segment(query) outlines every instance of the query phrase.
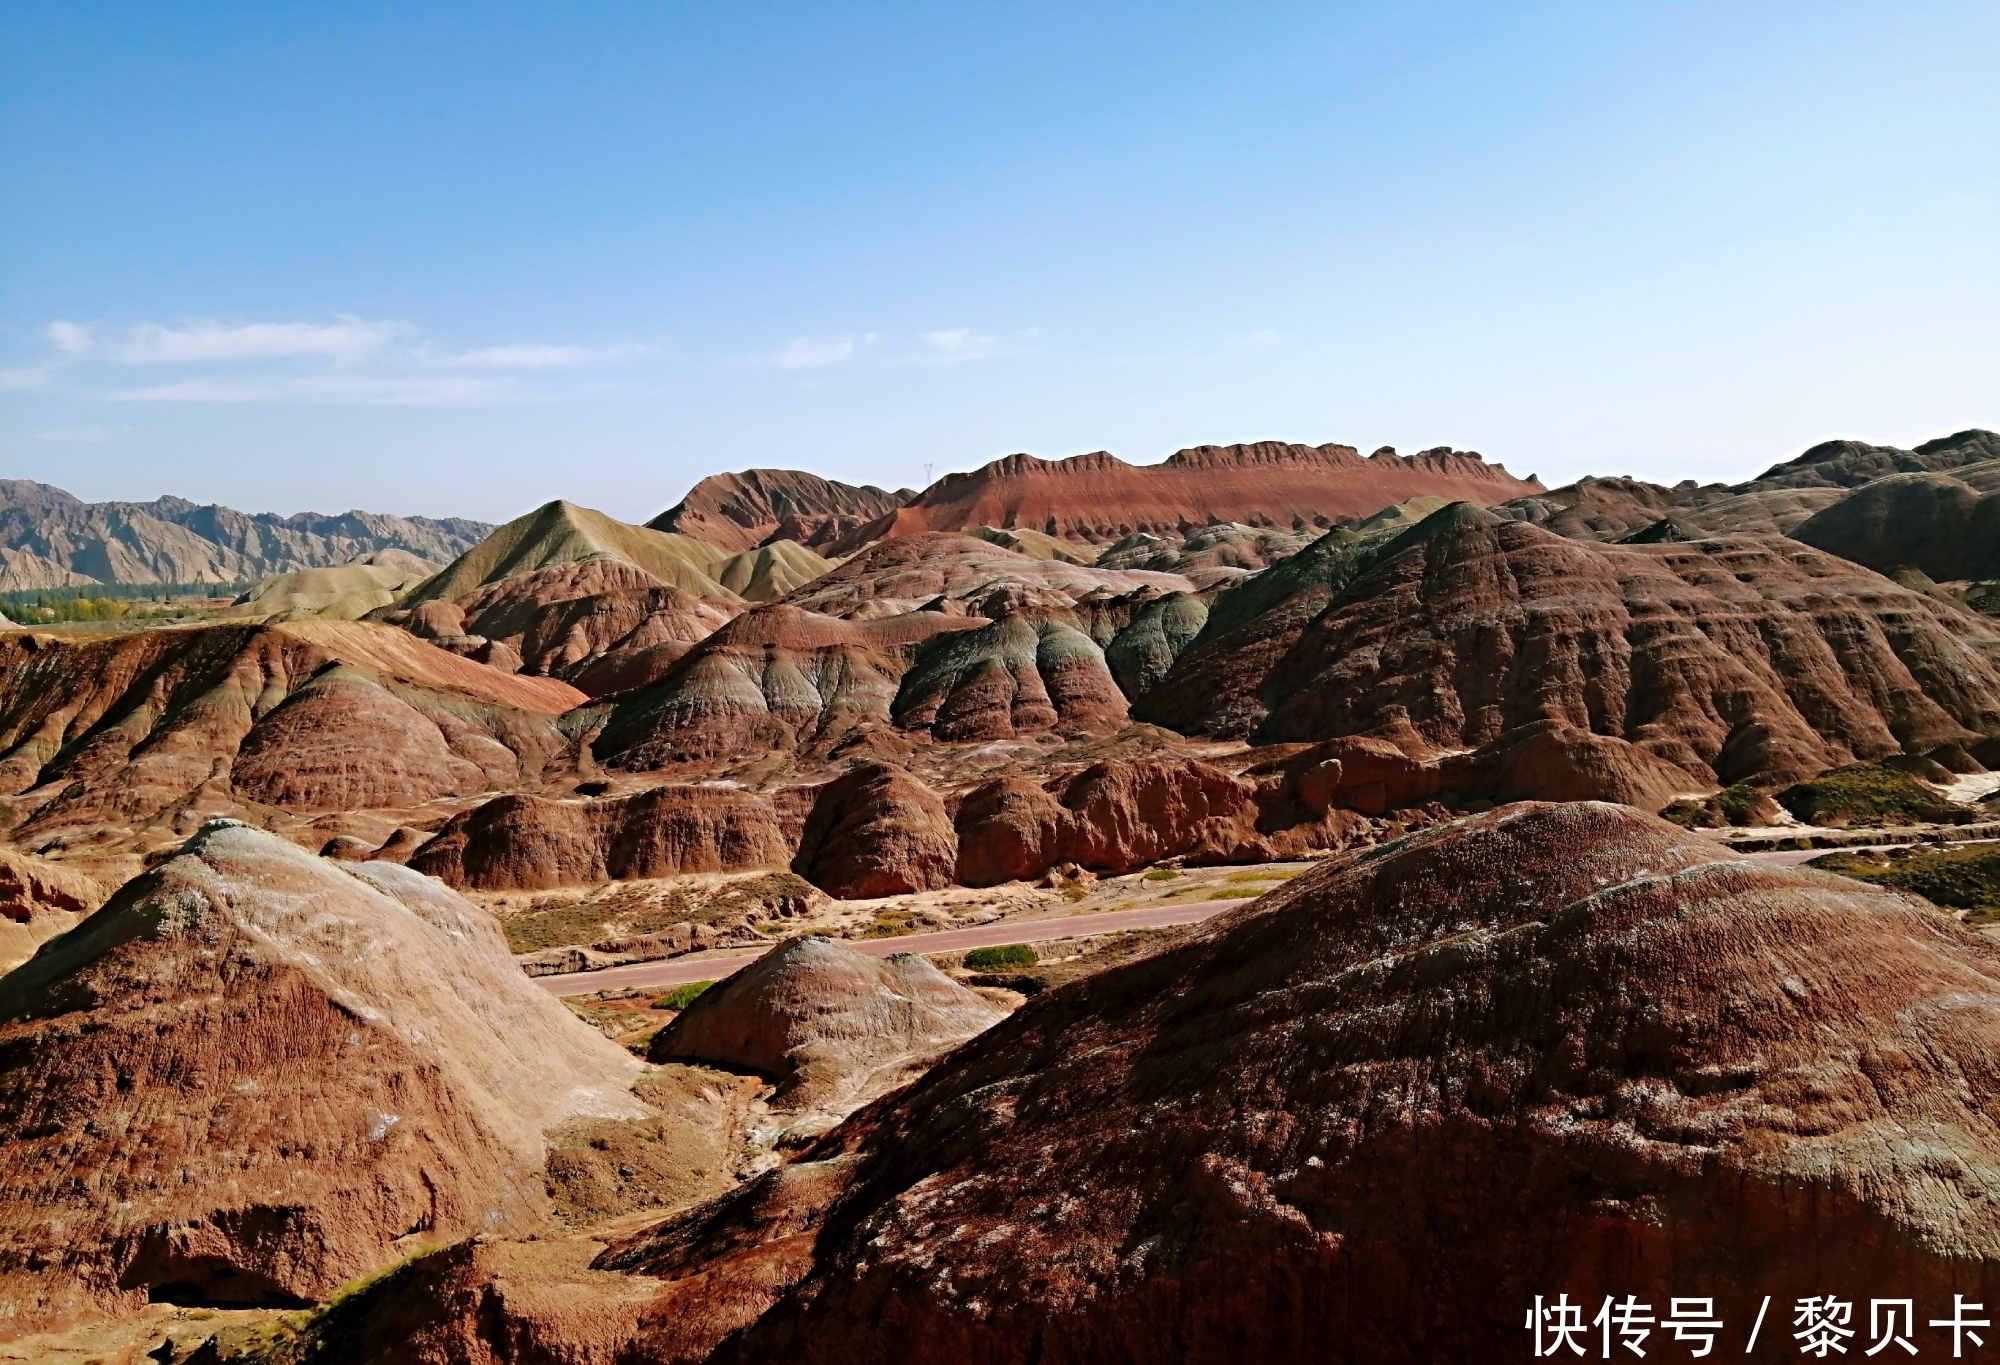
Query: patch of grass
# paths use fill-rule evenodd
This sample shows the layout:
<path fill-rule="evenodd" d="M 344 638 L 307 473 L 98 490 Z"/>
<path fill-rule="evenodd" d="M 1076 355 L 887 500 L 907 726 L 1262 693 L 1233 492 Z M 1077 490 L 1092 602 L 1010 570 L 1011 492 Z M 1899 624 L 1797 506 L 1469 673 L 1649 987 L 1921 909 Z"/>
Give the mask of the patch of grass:
<path fill-rule="evenodd" d="M 1062 894 L 1065 900 L 1073 903 L 1084 900 L 1089 894 L 1088 888 L 1082 886 L 1070 885 L 1062 888 Z"/>
<path fill-rule="evenodd" d="M 877 939 L 901 936 L 916 932 L 919 926 L 914 911 L 902 909 L 889 909 L 878 912 L 874 920 L 859 936 L 865 939 Z"/>
<path fill-rule="evenodd" d="M 1024 944 L 1012 944 L 1003 946 L 976 948 L 967 952 L 963 959 L 963 968 L 973 971 L 992 971 L 1009 967 L 1032 966 L 1040 962 L 1037 953 L 1031 946 Z"/>
<path fill-rule="evenodd" d="M 687 1009 L 700 995 L 716 984 L 712 979 L 682 984 L 652 1001 L 652 1009 L 680 1011 Z"/>
<path fill-rule="evenodd" d="M 1935 822 L 1954 823 L 1968 819 L 1970 815 L 1906 773 L 1878 764 L 1857 764 L 1835 769 L 1778 793 L 1776 801 L 1799 820 L 1823 826 L 1888 825 Z"/>
<path fill-rule="evenodd" d="M 1166 881 L 1176 879 L 1183 875 L 1178 871 L 1170 869 L 1154 869 L 1143 874 L 1143 881 L 1154 882 Z"/>
<path fill-rule="evenodd" d="M 2000 918 L 2000 845 L 1984 844 L 1905 852 L 1899 848 L 1892 857 L 1841 851 L 1810 860 L 1809 866 L 1874 884 L 1912 892 L 1940 906 L 1969 911 L 1969 918 L 1984 922 Z"/>
<path fill-rule="evenodd" d="M 1264 892 L 1260 890 L 1243 888 L 1239 889 L 1224 889 L 1213 891 L 1207 899 L 1221 900 L 1238 899 L 1252 899 L 1260 897 Z"/>
<path fill-rule="evenodd" d="M 1660 812 L 1664 819 L 1687 828 L 1712 828 L 1759 826 L 1771 824 L 1777 816 L 1777 806 L 1768 795 L 1740 783 L 1704 798 L 1677 800 Z"/>
<path fill-rule="evenodd" d="M 1240 884 L 1289 880 L 1299 874 L 1289 871 L 1267 871 L 1233 874 L 1224 879 L 1229 883 Z"/>

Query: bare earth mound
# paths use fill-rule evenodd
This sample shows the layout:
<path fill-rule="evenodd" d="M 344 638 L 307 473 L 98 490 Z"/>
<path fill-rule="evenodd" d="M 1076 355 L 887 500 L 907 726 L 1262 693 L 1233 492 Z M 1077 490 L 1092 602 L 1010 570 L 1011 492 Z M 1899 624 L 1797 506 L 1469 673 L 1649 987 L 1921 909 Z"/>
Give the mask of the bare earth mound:
<path fill-rule="evenodd" d="M 0 1119 L 9 1159 L 0 1168 L 0 1285 L 22 1315 L 146 1301 L 253 1303 L 316 1299 L 410 1246 L 488 1231 L 529 1231 L 543 1220 L 543 1130 L 575 1117 L 635 1118 L 646 1112 L 627 1092 L 638 1066 L 519 974 L 491 917 L 431 880 L 387 863 L 334 864 L 246 826 L 208 826 L 176 857 L 125 887 L 104 909 L 0 982 Z"/>
<path fill-rule="evenodd" d="M 2000 1097 L 2000 953 L 1925 903 L 1808 871 L 1716 861 L 1713 845 L 1628 808 L 1588 805 L 1512 807 L 1335 862 L 1214 924 L 1189 944 L 1040 997 L 901 1092 L 828 1134 L 807 1162 L 614 1248 L 598 1264 L 664 1277 L 663 1306 L 701 1287 L 704 1315 L 661 1314 L 638 1328 L 631 1358 L 888 1362 L 1470 1360 L 1529 1343 L 1522 1325 L 1535 1296 L 1633 1294 L 1664 1312 L 1669 1295 L 1712 1295 L 1734 1351 L 1765 1293 L 1782 1303 L 1825 1292 L 1827 1275 L 1948 1311 L 1954 1293 L 1989 1303 L 2000 1289 L 2000 1140 L 1987 1111 Z"/>

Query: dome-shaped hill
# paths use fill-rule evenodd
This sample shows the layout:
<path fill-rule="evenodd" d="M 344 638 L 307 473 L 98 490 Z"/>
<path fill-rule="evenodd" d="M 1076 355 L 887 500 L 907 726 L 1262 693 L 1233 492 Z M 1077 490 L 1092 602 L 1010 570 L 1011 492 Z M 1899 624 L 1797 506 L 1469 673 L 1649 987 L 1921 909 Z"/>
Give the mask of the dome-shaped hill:
<path fill-rule="evenodd" d="M 661 583 L 678 586 L 698 596 L 734 597 L 711 576 L 729 557 L 729 552 L 687 536 L 669 534 L 620 522 L 602 513 L 558 500 L 501 526 L 402 602 L 407 607 L 429 600 L 460 600 L 482 587 L 519 574 L 603 556 L 621 560 L 645 571 Z"/>
<path fill-rule="evenodd" d="M 703 1303 L 706 1311 L 656 1315 L 643 1339 L 650 1359 L 1024 1361 L 1056 1342 L 1064 1359 L 1417 1362 L 1530 1356 L 1525 1319 L 1537 1296 L 1587 1304 L 1630 1292 L 1664 1320 L 1671 1295 L 1707 1296 L 1738 1352 L 1766 1294 L 1781 1305 L 1851 1281 L 1949 1313 L 1954 1294 L 1990 1304 L 2000 1292 L 2000 1139 L 1987 1112 L 2000 1100 L 2000 952 L 1926 903 L 1807 870 L 1719 861 L 1714 844 L 1627 808 L 1587 804 L 1511 807 L 1337 859 L 1165 951 L 1042 996 L 957 1050 L 916 1084 L 829 1133 L 805 1162 L 612 1248 L 598 1266 L 658 1278 L 657 1303 Z"/>

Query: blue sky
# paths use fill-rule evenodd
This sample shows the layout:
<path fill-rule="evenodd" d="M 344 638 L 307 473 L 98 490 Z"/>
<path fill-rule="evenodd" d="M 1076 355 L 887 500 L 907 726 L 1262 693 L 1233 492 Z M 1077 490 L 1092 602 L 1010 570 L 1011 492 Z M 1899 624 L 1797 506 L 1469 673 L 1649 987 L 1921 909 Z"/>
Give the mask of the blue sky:
<path fill-rule="evenodd" d="M 1736 480 L 1835 433 L 1905 444 L 1966 425 L 2000 425 L 2000 7 L 1983 4 L 652 5 L 47 5 L 20 0 L 0 10 L 0 467 L 93 498 L 181 495 L 256 509 L 374 509 L 501 519 L 558 495 L 641 520 L 712 471 L 775 464 L 895 487 L 1021 449 L 1052 457 L 1101 448 L 1149 463 L 1184 445 L 1265 438 L 1476 449 L 1554 484 L 1589 472 Z"/>

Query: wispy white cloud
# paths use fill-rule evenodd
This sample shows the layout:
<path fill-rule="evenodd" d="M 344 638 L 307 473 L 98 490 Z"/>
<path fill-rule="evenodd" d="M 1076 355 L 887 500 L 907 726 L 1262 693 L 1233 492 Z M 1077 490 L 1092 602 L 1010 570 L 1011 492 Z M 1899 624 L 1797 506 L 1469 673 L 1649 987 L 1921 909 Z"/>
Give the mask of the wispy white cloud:
<path fill-rule="evenodd" d="M 563 400 L 605 387 L 569 378 L 556 387 L 552 375 L 651 355 L 654 348 L 631 342 L 594 346 L 522 342 L 448 352 L 425 343 L 413 323 L 339 315 L 332 321 L 227 322 L 196 318 L 169 324 L 145 322 L 119 329 L 57 319 L 43 329 L 51 353 L 39 364 L 0 371 L 0 391 L 45 387 L 57 371 L 77 367 L 81 373 L 101 375 L 122 367 L 176 367 L 195 373 L 173 382 L 100 389 L 91 396 L 120 403 L 325 404 L 416 406 L 472 406 Z M 82 427 L 43 435 L 50 440 L 107 440 Z"/>
<path fill-rule="evenodd" d="M 621 344 L 594 348 L 575 345 L 538 344 L 517 344 L 481 348 L 454 355 L 429 357 L 432 363 L 446 366 L 527 370 L 543 370 L 573 368 L 594 364 L 611 363 L 650 354 L 652 348 L 636 344 Z"/>
<path fill-rule="evenodd" d="M 803 369 L 818 368 L 841 363 L 853 357 L 861 347 L 875 340 L 873 334 L 846 334 L 837 336 L 812 338 L 806 337 L 789 339 L 767 363 L 779 369 Z"/>
<path fill-rule="evenodd" d="M 74 427 L 50 429 L 32 434 L 34 439 L 43 441 L 81 443 L 101 443 L 123 435 L 127 428 L 115 428 L 94 424 Z"/>
<path fill-rule="evenodd" d="M 341 373 L 297 376 L 269 375 L 195 378 L 161 385 L 115 390 L 105 396 L 113 401 L 212 404 L 308 404 L 386 406 L 480 406 L 548 400 L 562 395 L 526 390 L 506 379 L 381 376 Z"/>
<path fill-rule="evenodd" d="M 245 361 L 297 357 L 321 357 L 348 365 L 374 358 L 398 340 L 416 332 L 407 322 L 371 321 L 344 316 L 329 324 L 301 322 L 226 324 L 212 320 L 192 319 L 172 328 L 149 322 L 135 325 L 111 349 L 116 359 L 131 364 L 177 364 Z"/>
<path fill-rule="evenodd" d="M 66 356 L 74 357 L 83 355 L 93 350 L 95 339 L 91 327 L 61 320 L 53 320 L 46 326 L 45 334 L 51 346 L 58 352 Z"/>
<path fill-rule="evenodd" d="M 953 364 L 980 358 L 993 354 L 999 345 L 997 339 L 970 328 L 960 328 L 921 333 L 921 339 L 929 349 L 920 358 L 931 363 Z"/>

